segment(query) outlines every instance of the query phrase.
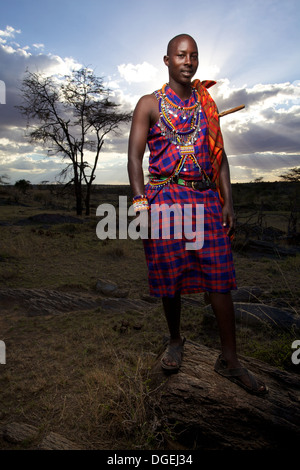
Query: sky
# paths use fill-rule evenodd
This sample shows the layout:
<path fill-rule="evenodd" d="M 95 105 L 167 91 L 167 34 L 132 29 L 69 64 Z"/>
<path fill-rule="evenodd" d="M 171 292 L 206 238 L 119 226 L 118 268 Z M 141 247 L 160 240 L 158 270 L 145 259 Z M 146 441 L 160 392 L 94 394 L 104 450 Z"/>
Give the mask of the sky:
<path fill-rule="evenodd" d="M 153 0 L 149 2 L 138 0 L 80 0 L 0 0 L 0 177 L 6 175 L 11 184 L 20 179 L 26 179 L 35 185 L 45 180 L 54 183 L 64 165 L 58 155 L 49 156 L 47 149 L 39 144 L 31 144 L 26 136 L 26 121 L 16 107 L 21 101 L 20 87 L 25 71 L 64 75 L 83 66 L 91 68 L 97 76 L 102 77 L 112 92 L 112 98 L 125 110 L 133 110 L 139 98 L 160 88 L 168 79 L 167 69 L 163 62 L 168 41 L 177 34 L 186 33 L 194 37 L 199 48 L 199 67 L 195 78 L 216 80 L 217 84 L 209 90 L 216 102 L 220 112 L 244 103 L 245 109 L 221 118 L 221 127 L 229 162 L 232 182 L 249 182 L 261 177 L 265 181 L 274 181 L 291 168 L 300 164 L 300 0 L 215 0 L 211 2 L 199 0 L 190 4 L 176 0 Z M 105 141 L 97 169 L 95 182 L 101 184 L 127 184 L 127 150 L 129 130 L 128 124 L 119 136 L 110 135 Z M 145 173 L 148 166 L 148 151 L 144 158 Z"/>

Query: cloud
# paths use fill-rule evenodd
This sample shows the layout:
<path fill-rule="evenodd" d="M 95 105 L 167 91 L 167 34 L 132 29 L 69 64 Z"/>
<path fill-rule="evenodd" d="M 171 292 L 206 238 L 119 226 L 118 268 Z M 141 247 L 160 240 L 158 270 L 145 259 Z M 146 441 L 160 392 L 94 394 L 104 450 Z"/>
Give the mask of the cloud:
<path fill-rule="evenodd" d="M 135 83 L 148 82 L 153 80 L 156 78 L 158 71 L 154 66 L 146 62 L 144 62 L 141 64 L 134 65 L 130 63 L 128 64 L 122 64 L 118 66 L 118 70 L 122 78 L 129 83 Z"/>
<path fill-rule="evenodd" d="M 32 45 L 32 48 L 28 46 L 22 47 L 14 41 L 15 35 L 22 32 L 9 26 L 4 30 L 0 30 L 0 59 L 1 67 L 0 78 L 4 84 L 0 91 L 5 90 L 5 105 L 0 105 L 0 172 L 10 174 L 12 181 L 19 177 L 19 171 L 24 171 L 30 167 L 32 172 L 42 172 L 50 169 L 53 170 L 51 165 L 47 168 L 42 161 L 32 160 L 28 160 L 27 155 L 38 153 L 42 154 L 47 152 L 38 144 L 32 145 L 25 136 L 26 132 L 26 123 L 24 118 L 16 107 L 21 101 L 20 86 L 26 70 L 34 72 L 40 72 L 50 75 L 59 74 L 64 75 L 82 66 L 77 61 L 70 57 L 64 58 L 57 55 L 49 54 L 45 54 L 40 51 L 43 45 L 38 43 Z M 28 168 L 20 168 L 22 159 Z M 31 49 L 37 52 L 29 52 Z"/>
<path fill-rule="evenodd" d="M 300 81 L 268 84 L 259 83 L 252 86 L 234 87 L 228 78 L 221 78 L 216 86 L 209 89 L 218 106 L 220 112 L 245 103 L 244 110 L 221 118 L 221 126 L 233 181 L 249 181 L 261 176 L 266 180 L 278 179 L 278 175 L 287 169 L 299 165 L 300 157 Z M 43 179 L 53 181 L 63 167 L 60 158 L 41 158 L 48 153 L 40 144 L 31 145 L 25 136 L 26 122 L 15 106 L 20 104 L 21 97 L 19 89 L 26 69 L 35 72 L 42 72 L 48 75 L 66 74 L 82 65 L 73 58 L 43 53 L 43 45 L 38 42 L 31 45 L 23 46 L 14 41 L 16 36 L 22 33 L 9 25 L 4 30 L 0 30 L 0 61 L 1 65 L 0 78 L 5 85 L 6 104 L 0 104 L 0 175 L 7 173 L 11 178 L 12 183 L 21 177 L 37 183 Z M 140 97 L 139 90 L 147 88 L 154 90 L 161 85 L 161 74 L 156 67 L 147 62 L 139 64 L 122 64 L 118 66 L 118 74 L 109 78 L 105 84 L 111 89 L 111 98 L 127 111 L 132 110 Z M 119 135 L 110 134 L 105 141 L 99 164 L 96 182 L 119 183 L 128 183 L 127 168 L 127 151 L 129 126 L 121 126 Z M 148 166 L 147 154 L 144 159 L 144 169 Z M 219 70 L 215 68 L 215 73 L 219 74 Z M 93 156 L 87 154 L 87 160 Z"/>
<path fill-rule="evenodd" d="M 218 84 L 208 90 L 216 102 L 220 112 L 245 104 L 245 109 L 220 118 L 221 127 L 224 140 L 225 149 L 229 159 L 232 182 L 243 181 L 250 181 L 261 176 L 266 180 L 271 181 L 278 180 L 282 170 L 300 165 L 300 90 L 299 81 L 270 84 L 257 84 L 251 87 L 244 86 L 239 88 L 233 87 L 228 79 L 219 79 Z"/>
<path fill-rule="evenodd" d="M 21 32 L 21 30 L 17 30 L 10 26 L 6 26 L 6 29 L 4 30 L 0 30 L 0 43 L 4 44 L 6 43 L 8 38 L 14 38 L 15 36 L 15 34 L 20 34 Z"/>
<path fill-rule="evenodd" d="M 19 105 L 21 101 L 20 87 L 26 69 L 33 72 L 40 72 L 47 75 L 64 75 L 69 73 L 74 69 L 79 69 L 82 65 L 72 58 L 63 58 L 57 55 L 40 53 L 40 44 L 32 45 L 32 48 L 26 46 L 26 50 L 13 42 L 14 30 L 10 28 L 5 36 L 7 43 L 0 43 L 1 78 L 5 84 L 6 96 L 6 105 L 1 105 L 0 122 L 0 174 L 8 174 L 12 185 L 17 180 L 23 178 L 35 183 L 45 180 L 54 181 L 65 165 L 59 157 L 47 158 L 47 150 L 39 143 L 31 144 L 26 137 L 26 121 L 15 106 Z M 128 131 L 128 126 L 121 126 L 119 135 L 110 134 L 105 141 L 103 149 L 108 153 L 107 162 L 101 153 L 100 165 L 101 171 L 96 171 L 102 182 L 104 177 L 116 182 L 124 182 L 127 172 L 126 166 Z M 112 99 L 124 107 L 126 111 L 132 110 L 137 98 L 123 92 L 118 81 L 112 84 Z M 93 160 L 94 155 L 87 152 L 85 157 L 87 161 Z M 121 160 L 123 169 L 121 172 L 119 167 Z M 105 167 L 102 175 L 101 164 Z M 106 85 L 110 87 L 109 81 Z"/>
<path fill-rule="evenodd" d="M 10 179 L 10 184 L 14 184 L 19 179 L 24 179 L 29 180 L 32 184 L 37 184 L 44 180 L 47 180 L 51 182 L 55 182 L 57 178 L 56 178 L 64 166 L 60 159 L 56 157 L 47 159 L 43 157 L 43 155 L 36 156 L 30 155 L 25 156 L 24 155 L 16 157 L 11 157 L 8 159 L 1 159 L 0 164 L 0 175 L 7 174 Z"/>
<path fill-rule="evenodd" d="M 31 45 L 36 49 L 44 49 L 45 45 L 44 47 L 44 44 L 40 43 L 36 43 Z"/>
<path fill-rule="evenodd" d="M 223 80 L 218 87 L 214 96 L 220 112 L 245 103 L 245 109 L 234 114 L 224 116 L 220 120 L 227 153 L 233 155 L 254 154 L 268 152 L 275 154 L 281 153 L 287 155 L 300 153 L 300 136 L 299 132 L 300 122 L 300 84 L 283 83 L 275 84 L 258 84 L 250 88 L 232 89 L 228 80 Z"/>
<path fill-rule="evenodd" d="M 46 157 L 48 151 L 40 144 L 31 144 L 25 136 L 26 132 L 26 124 L 25 120 L 16 107 L 21 102 L 20 86 L 26 70 L 43 73 L 47 75 L 64 75 L 82 66 L 74 59 L 69 57 L 65 58 L 52 54 L 46 54 L 42 52 L 43 44 L 37 43 L 23 47 L 14 42 L 15 35 L 20 32 L 11 27 L 7 27 L 5 31 L 0 31 L 0 54 L 1 72 L 0 79 L 4 81 L 6 92 L 6 105 L 1 107 L 0 120 L 0 174 L 9 174 L 12 183 L 21 178 L 25 178 L 34 183 L 44 179 L 54 181 L 54 173 L 58 174 L 64 166 L 59 158 L 43 159 L 42 156 Z M 127 150 L 129 125 L 120 127 L 120 135 L 109 135 L 105 141 L 101 156 L 99 166 L 101 170 L 97 171 L 98 179 L 109 178 L 116 182 L 128 182 L 126 163 L 127 159 Z M 124 76 L 115 80 L 110 79 L 106 84 L 111 90 L 111 98 L 120 105 L 126 111 L 131 111 L 140 96 L 124 91 L 120 84 L 126 77 L 135 81 L 147 79 L 155 75 L 157 69 L 149 64 L 145 63 L 137 66 L 120 66 Z M 93 156 L 86 152 L 86 160 L 91 160 Z M 105 155 L 109 155 L 107 162 Z M 101 174 L 102 168 L 105 172 Z"/>

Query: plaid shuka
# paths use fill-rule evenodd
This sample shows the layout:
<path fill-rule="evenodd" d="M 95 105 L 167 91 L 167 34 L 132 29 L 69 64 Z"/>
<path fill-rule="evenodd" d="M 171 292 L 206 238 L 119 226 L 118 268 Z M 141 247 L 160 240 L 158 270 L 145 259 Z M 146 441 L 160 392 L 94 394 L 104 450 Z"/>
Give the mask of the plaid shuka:
<path fill-rule="evenodd" d="M 203 191 L 198 191 L 191 188 L 171 183 L 160 187 L 154 187 L 149 182 L 145 186 L 145 192 L 150 204 L 171 206 L 179 208 L 179 213 L 162 209 L 160 218 L 156 221 L 152 220 L 152 237 L 143 240 L 148 270 L 149 289 L 151 295 L 158 297 L 173 297 L 178 290 L 183 294 L 202 292 L 227 292 L 232 289 L 236 289 L 235 273 L 233 263 L 230 240 L 226 233 L 227 228 L 222 226 L 222 206 L 218 192 L 210 189 Z M 180 152 L 176 146 L 168 141 L 162 134 L 157 122 L 149 131 L 148 140 L 148 146 L 150 151 L 149 164 L 149 171 L 152 176 L 168 176 L 172 174 L 180 158 Z M 198 138 L 194 144 L 196 161 L 211 179 L 216 179 L 212 162 L 209 128 L 209 122 L 202 106 L 201 117 L 201 127 Z M 204 205 L 204 217 L 202 221 L 204 229 L 204 242 L 202 247 L 198 249 L 187 249 L 187 243 L 196 242 L 190 238 L 184 224 L 187 207 L 193 208 L 190 220 L 190 228 L 195 234 L 195 229 L 199 227 L 199 216 L 196 220 L 196 205 Z M 179 177 L 188 180 L 201 179 L 199 168 L 191 159 L 187 159 Z M 166 92 L 168 98 L 178 105 L 185 106 L 191 106 L 195 103 L 193 94 L 189 100 L 182 102 L 168 86 Z M 182 129 L 188 125 L 179 112 L 172 122 Z M 170 224 L 170 236 L 164 239 L 164 228 Z M 153 220 L 154 205 L 150 211 Z M 178 239 L 178 228 L 182 235 Z"/>

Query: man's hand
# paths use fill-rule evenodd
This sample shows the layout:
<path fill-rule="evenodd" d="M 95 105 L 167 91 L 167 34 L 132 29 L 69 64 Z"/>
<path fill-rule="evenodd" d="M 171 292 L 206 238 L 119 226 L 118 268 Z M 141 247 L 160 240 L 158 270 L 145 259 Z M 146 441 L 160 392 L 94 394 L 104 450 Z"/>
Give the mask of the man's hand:
<path fill-rule="evenodd" d="M 136 213 L 135 219 L 135 223 L 139 226 L 139 230 L 142 239 L 150 239 L 151 237 L 151 215 L 150 210 L 144 210 Z"/>
<path fill-rule="evenodd" d="M 232 236 L 235 230 L 235 222 L 236 224 L 235 217 L 233 206 L 230 204 L 225 204 L 223 207 L 222 212 L 223 224 L 224 228 L 226 226 L 228 227 L 227 234 L 228 236 Z"/>

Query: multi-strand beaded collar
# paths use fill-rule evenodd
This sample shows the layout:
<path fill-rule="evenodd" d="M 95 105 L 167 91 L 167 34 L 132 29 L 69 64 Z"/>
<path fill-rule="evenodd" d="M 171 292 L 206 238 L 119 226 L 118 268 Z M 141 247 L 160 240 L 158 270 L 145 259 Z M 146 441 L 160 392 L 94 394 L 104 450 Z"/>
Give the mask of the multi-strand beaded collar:
<path fill-rule="evenodd" d="M 160 127 L 162 135 L 166 137 L 169 141 L 177 147 L 181 156 L 180 160 L 173 174 L 168 177 L 161 179 L 151 177 L 150 184 L 154 186 L 160 186 L 169 182 L 174 176 L 179 174 L 184 164 L 187 157 L 191 158 L 198 167 L 201 173 L 202 169 L 198 163 L 195 154 L 194 143 L 197 139 L 199 134 L 201 122 L 201 110 L 200 95 L 196 89 L 192 87 L 192 95 L 195 103 L 190 106 L 184 106 L 174 103 L 167 95 L 166 88 L 169 84 L 165 84 L 161 90 L 154 92 L 159 102 L 159 119 L 158 126 Z M 179 115 L 185 126 L 176 127 L 173 122 Z M 180 103 L 179 98 L 177 103 Z"/>
<path fill-rule="evenodd" d="M 159 102 L 159 124 L 162 134 L 172 143 L 178 146 L 182 147 L 193 145 L 198 136 L 199 131 L 200 129 L 201 121 L 200 117 L 201 109 L 200 97 L 198 91 L 194 88 L 192 88 L 192 93 L 195 103 L 190 106 L 184 106 L 175 103 L 170 99 L 166 93 L 166 88 L 169 84 L 165 84 L 159 92 L 155 92 Z M 175 126 L 173 122 L 178 116 L 179 113 L 183 122 L 186 121 L 186 123 L 183 130 Z"/>

